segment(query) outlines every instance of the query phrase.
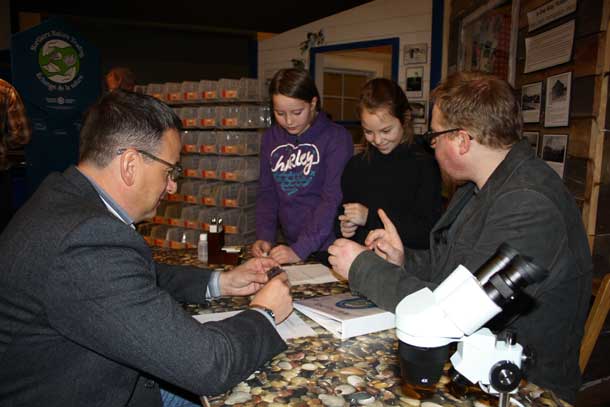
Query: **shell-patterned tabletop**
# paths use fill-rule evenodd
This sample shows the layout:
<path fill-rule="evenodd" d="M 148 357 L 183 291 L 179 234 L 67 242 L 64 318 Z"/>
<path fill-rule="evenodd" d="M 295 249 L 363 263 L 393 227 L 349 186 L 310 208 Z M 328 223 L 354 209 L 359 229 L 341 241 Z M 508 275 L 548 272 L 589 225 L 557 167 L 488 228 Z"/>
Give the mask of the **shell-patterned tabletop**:
<path fill-rule="evenodd" d="M 446 364 L 444 373 L 436 386 L 424 389 L 405 385 L 401 379 L 399 358 L 397 353 L 398 343 L 394 329 L 361 336 L 342 341 L 333 337 L 330 333 L 305 316 L 300 315 L 314 330 L 318 336 L 287 340 L 288 349 L 274 358 L 226 394 L 202 400 L 212 406 L 318 406 L 339 407 L 344 406 L 465 407 L 498 406 L 498 399 L 485 393 L 477 387 L 458 384 L 449 378 L 449 364 Z M 544 390 L 533 384 L 523 382 L 517 394 L 511 395 L 511 406 L 549 407 L 571 406 L 556 397 L 552 392 Z M 185 304 L 185 309 L 192 314 L 200 314 L 242 309 L 248 306 L 249 298 L 222 298 L 205 305 Z M 345 282 L 315 285 L 292 286 L 293 299 L 297 299 L 341 293 L 350 290 Z M 187 264 L 201 267 L 194 250 L 160 250 L 154 249 L 155 260 L 173 264 Z"/>

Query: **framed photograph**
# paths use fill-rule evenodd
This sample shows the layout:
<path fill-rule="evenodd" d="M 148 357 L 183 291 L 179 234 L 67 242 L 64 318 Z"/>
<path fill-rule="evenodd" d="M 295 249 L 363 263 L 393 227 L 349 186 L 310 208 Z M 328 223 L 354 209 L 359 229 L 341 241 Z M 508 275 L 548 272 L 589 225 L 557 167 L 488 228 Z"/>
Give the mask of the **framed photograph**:
<path fill-rule="evenodd" d="M 524 131 L 523 133 L 523 137 L 527 139 L 534 150 L 537 156 L 539 155 L 538 152 L 539 140 L 540 136 L 540 132 L 536 131 Z"/>
<path fill-rule="evenodd" d="M 428 46 L 425 42 L 420 44 L 405 45 L 403 49 L 404 56 L 403 63 L 404 65 L 415 64 L 427 64 Z"/>
<path fill-rule="evenodd" d="M 424 66 L 415 66 L 406 68 L 406 79 L 405 83 L 406 95 L 408 99 L 413 98 L 423 98 L 423 84 Z"/>
<path fill-rule="evenodd" d="M 476 70 L 492 74 L 504 79 L 513 85 L 515 80 L 517 43 L 519 12 L 519 1 L 495 0 L 490 0 L 462 19 L 460 26 L 460 40 L 458 50 L 457 71 L 471 71 Z"/>
<path fill-rule="evenodd" d="M 546 161 L 548 165 L 556 171 L 561 178 L 563 178 L 566 158 L 567 151 L 568 135 L 564 134 L 553 135 L 549 134 L 544 134 L 542 144 L 541 158 Z"/>
<path fill-rule="evenodd" d="M 521 99 L 523 122 L 526 123 L 539 123 L 540 117 L 542 98 L 542 81 L 534 83 L 523 85 L 521 92 Z"/>
<path fill-rule="evenodd" d="M 423 123 L 423 124 L 427 123 L 427 101 L 423 100 L 418 100 L 414 101 L 410 101 L 409 104 L 410 104 L 413 123 Z"/>
<path fill-rule="evenodd" d="M 572 71 L 566 72 L 546 78 L 546 98 L 544 124 L 545 127 L 565 127 L 569 125 L 570 102 L 571 94 Z"/>

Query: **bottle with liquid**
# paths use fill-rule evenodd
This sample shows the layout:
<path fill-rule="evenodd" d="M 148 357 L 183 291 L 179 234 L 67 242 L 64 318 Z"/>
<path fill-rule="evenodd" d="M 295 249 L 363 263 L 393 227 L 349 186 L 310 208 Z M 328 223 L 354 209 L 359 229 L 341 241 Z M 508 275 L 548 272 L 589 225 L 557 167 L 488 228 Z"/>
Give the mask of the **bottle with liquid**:
<path fill-rule="evenodd" d="M 207 233 L 201 233 L 199 237 L 198 248 L 198 260 L 206 264 L 208 263 L 208 246 Z"/>

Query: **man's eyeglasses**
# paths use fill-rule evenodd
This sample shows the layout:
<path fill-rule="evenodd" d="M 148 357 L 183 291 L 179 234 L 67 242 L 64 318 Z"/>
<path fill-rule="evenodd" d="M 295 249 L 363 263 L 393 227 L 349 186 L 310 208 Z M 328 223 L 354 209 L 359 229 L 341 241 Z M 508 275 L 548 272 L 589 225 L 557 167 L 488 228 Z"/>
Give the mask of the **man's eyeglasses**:
<path fill-rule="evenodd" d="M 153 160 L 163 164 L 169 167 L 168 176 L 172 181 L 176 182 L 181 178 L 183 170 L 182 166 L 179 164 L 172 164 L 152 154 L 140 149 L 134 149 L 139 153 Z M 127 150 L 126 148 L 122 148 L 117 151 L 117 155 L 123 154 Z"/>
<path fill-rule="evenodd" d="M 454 128 L 452 129 L 444 130 L 436 132 L 429 130 L 420 136 L 423 140 L 429 144 L 431 144 L 434 139 L 439 136 L 443 134 L 449 133 L 462 130 L 461 128 Z"/>

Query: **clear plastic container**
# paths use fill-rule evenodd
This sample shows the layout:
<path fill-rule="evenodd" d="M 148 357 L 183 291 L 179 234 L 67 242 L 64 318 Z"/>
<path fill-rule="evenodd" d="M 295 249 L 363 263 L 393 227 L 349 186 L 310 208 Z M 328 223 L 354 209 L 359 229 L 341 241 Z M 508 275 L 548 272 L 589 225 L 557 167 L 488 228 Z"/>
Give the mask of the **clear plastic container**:
<path fill-rule="evenodd" d="M 166 208 L 165 213 L 165 217 L 168 221 L 168 224 L 174 226 L 178 226 L 182 227 L 186 225 L 182 217 L 182 213 L 183 209 L 192 205 L 178 202 L 180 203 L 170 203 Z"/>
<path fill-rule="evenodd" d="M 257 155 L 260 150 L 260 145 L 261 135 L 256 132 L 230 131 L 223 132 L 218 132 L 217 137 L 217 141 L 220 155 L 238 155 L 242 156 L 247 155 Z"/>
<path fill-rule="evenodd" d="M 184 100 L 183 96 L 182 87 L 182 83 L 168 82 L 165 84 L 166 96 L 166 100 L 170 103 L 180 103 Z"/>
<path fill-rule="evenodd" d="M 240 94 L 239 96 L 241 101 L 257 101 L 261 100 L 260 83 L 258 79 L 246 78 L 240 78 Z"/>
<path fill-rule="evenodd" d="M 255 207 L 244 209 L 226 209 L 217 215 L 222 218 L 226 234 L 246 234 L 255 232 L 256 223 L 255 214 Z"/>
<path fill-rule="evenodd" d="M 146 90 L 146 94 L 147 94 L 156 98 L 165 102 L 166 98 L 165 88 L 164 84 L 154 83 L 152 83 L 147 85 Z"/>
<path fill-rule="evenodd" d="M 173 249 L 196 248 L 198 242 L 200 231 L 198 230 L 185 229 L 181 227 L 175 227 L 173 228 L 169 228 L 166 233 L 166 247 Z"/>
<path fill-rule="evenodd" d="M 183 208 L 181 216 L 184 222 L 184 226 L 189 229 L 200 229 L 201 225 L 198 218 L 201 207 L 193 205 L 188 207 Z"/>
<path fill-rule="evenodd" d="M 259 157 L 224 157 L 221 161 L 218 169 L 220 173 L 220 179 L 227 181 L 248 182 L 257 180 L 259 176 Z"/>
<path fill-rule="evenodd" d="M 156 225 L 151 228 L 151 233 L 150 237 L 153 245 L 160 247 L 168 247 L 169 245 L 167 238 L 167 233 L 171 226 L 165 225 Z"/>
<path fill-rule="evenodd" d="M 253 206 L 256 204 L 256 198 L 258 187 L 258 183 L 254 182 L 255 183 L 236 183 L 224 184 L 220 190 L 219 196 L 221 205 L 226 208 L 243 208 Z"/>
<path fill-rule="evenodd" d="M 163 200 L 161 200 L 157 208 L 155 216 L 153 216 L 152 221 L 156 224 L 166 224 L 169 222 L 168 221 L 165 216 L 165 212 L 167 207 L 170 203 L 169 201 Z"/>
<path fill-rule="evenodd" d="M 201 156 L 199 162 L 199 175 L 206 179 L 220 179 L 219 164 L 219 157 L 210 155 L 208 156 Z"/>
<path fill-rule="evenodd" d="M 135 85 L 134 88 L 134 92 L 137 93 L 142 94 L 146 94 L 147 86 L 145 85 Z"/>
<path fill-rule="evenodd" d="M 193 128 L 198 127 L 199 122 L 198 119 L 198 109 L 193 107 L 184 107 L 180 109 L 179 117 L 181 118 L 182 124 L 184 128 Z"/>
<path fill-rule="evenodd" d="M 246 111 L 245 107 L 238 105 L 232 105 L 228 106 L 221 106 L 217 108 L 220 127 L 225 128 L 241 128 L 245 127 L 246 123 Z"/>
<path fill-rule="evenodd" d="M 201 80 L 199 83 L 199 90 L 201 97 L 204 101 L 216 101 L 219 97 L 219 93 L 218 88 L 219 86 L 218 81 L 205 80 Z"/>
<path fill-rule="evenodd" d="M 215 106 L 202 106 L 197 109 L 197 120 L 199 124 L 199 127 L 206 128 L 212 128 L 217 127 L 219 123 L 218 112 L 218 108 Z"/>
<path fill-rule="evenodd" d="M 183 198 L 183 201 L 188 203 L 195 204 L 201 204 L 202 202 L 201 198 L 199 194 L 201 185 L 206 185 L 206 181 L 192 180 L 188 180 L 183 182 L 181 186 L 179 191 Z"/>
<path fill-rule="evenodd" d="M 198 196 L 199 194 L 202 203 L 207 206 L 221 206 L 220 196 L 220 192 L 222 188 L 225 184 L 221 182 L 207 182 L 199 187 Z"/>
<path fill-rule="evenodd" d="M 185 130 L 180 132 L 182 145 L 182 153 L 198 153 L 200 149 L 199 143 L 199 139 L 200 131 L 194 130 Z"/>
<path fill-rule="evenodd" d="M 218 137 L 217 132 L 211 131 L 200 131 L 198 138 L 199 152 L 203 154 L 218 154 L 218 144 L 217 139 Z"/>
<path fill-rule="evenodd" d="M 202 178 L 202 174 L 200 170 L 200 162 L 202 157 L 195 155 L 183 155 L 181 159 L 181 164 L 183 168 L 183 173 L 185 177 L 196 178 Z"/>
<path fill-rule="evenodd" d="M 223 78 L 218 81 L 219 90 L 221 99 L 226 100 L 238 100 L 240 96 L 240 79 L 229 79 Z"/>
<path fill-rule="evenodd" d="M 199 90 L 199 82 L 191 81 L 184 81 L 181 85 L 181 89 L 183 96 L 184 102 L 198 102 L 202 100 L 202 96 Z"/>

